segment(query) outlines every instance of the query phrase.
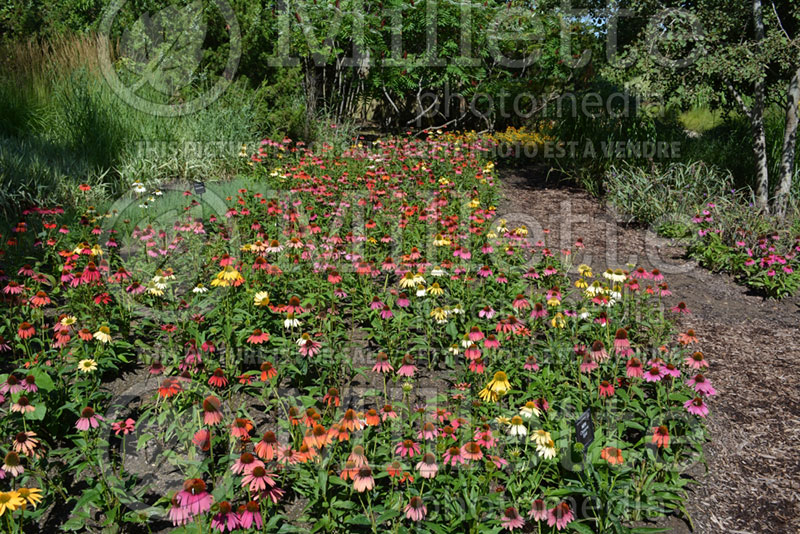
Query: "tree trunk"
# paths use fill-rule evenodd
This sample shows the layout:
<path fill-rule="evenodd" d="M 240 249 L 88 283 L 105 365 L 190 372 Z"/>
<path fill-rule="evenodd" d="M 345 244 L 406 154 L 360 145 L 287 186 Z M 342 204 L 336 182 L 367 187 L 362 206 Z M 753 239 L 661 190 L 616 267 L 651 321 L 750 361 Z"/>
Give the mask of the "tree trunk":
<path fill-rule="evenodd" d="M 303 65 L 304 75 L 303 85 L 305 96 L 305 122 L 303 132 L 306 141 L 311 141 L 312 127 L 316 118 L 317 108 L 317 98 L 318 80 L 316 66 L 312 56 L 304 59 Z"/>
<path fill-rule="evenodd" d="M 753 148 L 756 161 L 756 207 L 763 212 L 768 212 L 769 206 L 769 183 L 765 128 L 764 123 L 764 108 L 765 86 L 763 67 L 761 68 L 755 83 L 754 100 L 750 116 L 753 138 Z M 765 36 L 761 0 L 753 0 L 753 15 L 755 36 L 759 49 Z"/>
<path fill-rule="evenodd" d="M 798 125 L 798 103 L 800 99 L 800 68 L 798 68 L 790 82 L 787 93 L 787 102 L 785 127 L 780 168 L 780 182 L 773 203 L 772 210 L 773 214 L 781 218 L 785 216 L 795 170 L 795 159 L 796 137 Z"/>

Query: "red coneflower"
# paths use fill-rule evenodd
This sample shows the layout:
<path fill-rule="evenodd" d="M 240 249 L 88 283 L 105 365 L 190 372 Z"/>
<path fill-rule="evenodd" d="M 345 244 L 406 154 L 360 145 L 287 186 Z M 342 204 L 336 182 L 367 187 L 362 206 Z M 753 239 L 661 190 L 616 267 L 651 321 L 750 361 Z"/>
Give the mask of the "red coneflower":
<path fill-rule="evenodd" d="M 364 447 L 360 445 L 356 445 L 353 449 L 348 457 L 348 461 L 353 463 L 354 466 L 358 468 L 368 464 L 368 460 L 365 454 Z"/>
<path fill-rule="evenodd" d="M 32 337 L 35 333 L 35 328 L 30 323 L 26 322 L 22 322 L 19 327 L 17 332 L 19 337 L 22 339 L 28 339 Z"/>
<path fill-rule="evenodd" d="M 608 381 L 600 381 L 599 390 L 599 394 L 601 398 L 609 397 L 613 395 L 615 390 L 613 385 Z"/>
<path fill-rule="evenodd" d="M 438 435 L 438 430 L 433 422 L 425 422 L 422 427 L 418 433 L 418 439 L 425 440 L 434 441 Z"/>
<path fill-rule="evenodd" d="M 24 387 L 20 380 L 12 373 L 8 375 L 8 376 L 5 382 L 0 387 L 0 394 L 4 395 L 8 393 L 14 394 L 22 391 Z"/>
<path fill-rule="evenodd" d="M 170 501 L 171 505 L 168 515 L 174 526 L 182 526 L 188 524 L 192 517 L 188 510 L 180 505 L 177 495 L 174 495 Z"/>
<path fill-rule="evenodd" d="M 653 428 L 654 435 L 653 433 L 652 442 L 658 447 L 665 448 L 669 447 L 670 435 L 667 427 L 663 425 Z"/>
<path fill-rule="evenodd" d="M 622 328 L 618 328 L 615 334 L 614 343 L 613 341 L 615 350 L 619 353 L 627 353 L 630 349 L 630 344 L 628 338 L 628 334 L 626 330 Z"/>
<path fill-rule="evenodd" d="M 254 329 L 252 334 L 247 338 L 247 342 L 251 344 L 262 344 L 270 340 L 270 335 L 268 332 L 264 332 L 260 329 Z"/>
<path fill-rule="evenodd" d="M 332 387 L 328 389 L 328 391 L 323 398 L 323 402 L 325 402 L 328 406 L 332 405 L 338 407 L 340 404 L 339 392 L 337 388 Z"/>
<path fill-rule="evenodd" d="M 223 370 L 218 367 L 213 372 L 208 381 L 209 385 L 220 388 L 226 386 L 228 382 Z"/>
<path fill-rule="evenodd" d="M 207 396 L 202 403 L 204 424 L 215 425 L 222 421 L 222 414 L 220 410 L 221 404 L 220 400 L 214 396 Z"/>
<path fill-rule="evenodd" d="M 194 434 L 192 441 L 198 448 L 205 452 L 210 450 L 211 442 L 211 434 L 209 430 L 205 429 L 201 429 Z"/>
<path fill-rule="evenodd" d="M 659 365 L 655 364 L 650 366 L 647 371 L 643 375 L 644 379 L 648 382 L 657 382 L 661 380 L 666 374 L 665 370 Z"/>
<path fill-rule="evenodd" d="M 427 513 L 427 509 L 421 497 L 417 496 L 413 496 L 409 501 L 409 503 L 405 506 L 404 511 L 407 518 L 413 521 L 420 521 L 426 517 Z"/>
<path fill-rule="evenodd" d="M 29 399 L 25 395 L 21 395 L 16 402 L 12 402 L 11 409 L 12 412 L 20 413 L 24 414 L 29 413 L 35 411 L 35 407 L 29 403 Z"/>

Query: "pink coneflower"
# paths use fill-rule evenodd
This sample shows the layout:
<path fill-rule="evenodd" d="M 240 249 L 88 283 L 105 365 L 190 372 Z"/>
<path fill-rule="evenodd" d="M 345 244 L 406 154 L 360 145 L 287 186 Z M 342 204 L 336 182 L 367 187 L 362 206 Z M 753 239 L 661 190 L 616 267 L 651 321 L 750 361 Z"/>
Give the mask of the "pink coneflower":
<path fill-rule="evenodd" d="M 13 450 L 19 453 L 21 453 L 27 456 L 36 456 L 35 450 L 39 444 L 39 440 L 36 438 L 37 434 L 31 431 L 24 431 L 16 434 L 13 441 Z"/>
<path fill-rule="evenodd" d="M 461 448 L 457 446 L 451 446 L 445 450 L 443 456 L 445 465 L 449 464 L 454 467 L 457 463 L 463 464 L 466 463 L 466 460 L 462 454 Z"/>
<path fill-rule="evenodd" d="M 249 452 L 245 452 L 234 462 L 230 469 L 234 474 L 240 475 L 243 473 L 248 473 L 258 466 L 264 467 L 264 463 Z"/>
<path fill-rule="evenodd" d="M 675 365 L 671 363 L 667 363 L 663 365 L 663 369 L 666 376 L 670 376 L 674 378 L 680 377 L 681 373 L 679 369 Z"/>
<path fill-rule="evenodd" d="M 376 356 L 376 362 L 372 369 L 373 372 L 382 373 L 387 373 L 393 371 L 394 369 L 391 364 L 388 360 L 388 355 L 383 352 L 379 352 Z"/>
<path fill-rule="evenodd" d="M 472 343 L 465 351 L 464 355 L 468 360 L 472 361 L 476 360 L 481 357 L 481 352 L 476 344 Z"/>
<path fill-rule="evenodd" d="M 582 361 L 580 365 L 580 372 L 585 373 L 589 373 L 594 370 L 598 368 L 598 364 L 594 361 L 590 355 L 585 353 L 582 358 Z"/>
<path fill-rule="evenodd" d="M 609 397 L 613 395 L 615 390 L 613 385 L 608 381 L 600 381 L 599 390 L 599 394 L 601 398 Z"/>
<path fill-rule="evenodd" d="M 430 479 L 435 477 L 438 471 L 438 467 L 435 455 L 429 452 L 424 454 L 422 460 L 416 464 L 416 469 L 420 472 L 420 476 L 426 479 Z"/>
<path fill-rule="evenodd" d="M 507 507 L 501 517 L 501 527 L 512 532 L 514 529 L 521 528 L 524 524 L 524 520 L 519 514 L 515 507 Z"/>
<path fill-rule="evenodd" d="M 274 480 L 271 474 L 267 472 L 263 466 L 256 466 L 242 478 L 242 487 L 247 487 L 251 492 L 255 492 L 265 490 L 268 486 L 272 487 L 276 485 Z"/>
<path fill-rule="evenodd" d="M 392 404 L 385 404 L 381 411 L 381 421 L 385 421 L 388 419 L 393 419 L 397 418 L 397 415 L 393 408 Z"/>
<path fill-rule="evenodd" d="M 413 521 L 421 521 L 427 514 L 427 509 L 421 497 L 417 496 L 413 496 L 405 507 L 404 510 L 407 518 Z"/>
<path fill-rule="evenodd" d="M 11 411 L 13 412 L 25 414 L 35 411 L 35 407 L 29 403 L 29 399 L 25 395 L 21 395 L 17 400 L 11 404 Z"/>
<path fill-rule="evenodd" d="M 703 353 L 699 351 L 697 351 L 685 358 L 684 362 L 686 365 L 694 369 L 698 370 L 709 367 L 708 363 L 705 359 Z"/>
<path fill-rule="evenodd" d="M 209 385 L 220 388 L 226 386 L 228 382 L 223 370 L 218 367 L 213 372 L 208 381 Z"/>
<path fill-rule="evenodd" d="M 543 412 L 547 412 L 549 409 L 549 405 L 548 401 L 544 398 L 538 398 L 533 400 L 539 410 Z"/>
<path fill-rule="evenodd" d="M 716 394 L 716 391 L 711 384 L 711 382 L 703 375 L 698 373 L 693 377 L 687 380 L 686 384 L 694 387 L 695 391 L 696 391 L 707 396 L 712 396 Z"/>
<path fill-rule="evenodd" d="M 312 339 L 310 334 L 304 333 L 297 341 L 298 346 L 300 354 L 306 357 L 312 357 L 319 353 L 321 349 L 321 344 L 318 342 Z"/>
<path fill-rule="evenodd" d="M 555 526 L 558 531 L 564 529 L 573 519 L 573 513 L 567 502 L 562 502 L 548 511 L 547 524 L 551 527 Z"/>
<path fill-rule="evenodd" d="M 2 471 L 14 477 L 20 476 L 24 472 L 24 468 L 21 464 L 21 461 L 18 453 L 13 451 L 9 451 L 5 457 L 2 467 Z"/>
<path fill-rule="evenodd" d="M 526 359 L 526 360 L 523 366 L 524 369 L 530 371 L 534 371 L 534 372 L 539 370 L 539 365 L 538 365 L 536 357 L 530 354 Z"/>
<path fill-rule="evenodd" d="M 598 340 L 593 342 L 591 349 L 590 354 L 593 359 L 598 362 L 602 362 L 608 359 L 609 356 L 605 349 L 604 344 Z"/>
<path fill-rule="evenodd" d="M 119 435 L 121 432 L 123 435 L 127 435 L 135 429 L 135 422 L 132 418 L 128 418 L 124 421 L 116 422 L 111 425 L 112 429 L 115 433 L 115 435 Z"/>
<path fill-rule="evenodd" d="M 480 444 L 474 441 L 463 444 L 461 453 L 464 458 L 471 461 L 475 461 L 479 460 L 483 458 L 483 452 Z"/>
<path fill-rule="evenodd" d="M 493 334 L 489 334 L 484 341 L 484 347 L 487 349 L 495 349 L 500 347 L 500 343 L 499 342 Z"/>
<path fill-rule="evenodd" d="M 484 338 L 484 334 L 479 327 L 475 326 L 470 328 L 468 335 L 469 340 L 473 342 L 477 342 Z"/>
<path fill-rule="evenodd" d="M 496 313 L 494 309 L 489 306 L 486 306 L 480 310 L 478 314 L 480 318 L 492 319 Z"/>
<path fill-rule="evenodd" d="M 694 330 L 689 328 L 685 333 L 679 333 L 678 338 L 678 342 L 683 345 L 686 345 L 694 343 L 698 343 L 698 339 Z"/>
<path fill-rule="evenodd" d="M 528 516 L 536 521 L 540 521 L 545 520 L 548 516 L 548 511 L 544 502 L 542 499 L 537 499 L 533 501 L 530 511 L 528 512 Z"/>
<path fill-rule="evenodd" d="M 425 422 L 422 427 L 418 433 L 418 439 L 424 440 L 435 441 L 439 433 L 434 423 L 430 422 Z"/>
<path fill-rule="evenodd" d="M 9 374 L 5 382 L 0 387 L 0 394 L 4 395 L 8 393 L 14 394 L 22 391 L 24 387 L 20 380 L 13 374 Z"/>
<path fill-rule="evenodd" d="M 368 465 L 359 466 L 354 478 L 354 489 L 360 493 L 373 489 L 375 485 L 372 469 Z"/>
<path fill-rule="evenodd" d="M 656 364 L 649 367 L 642 377 L 648 382 L 658 382 L 666 375 L 665 371 L 660 365 Z"/>
<path fill-rule="evenodd" d="M 644 372 L 640 359 L 634 357 L 634 358 L 629 359 L 626 365 L 626 376 L 629 378 L 641 378 Z"/>
<path fill-rule="evenodd" d="M 652 279 L 656 282 L 660 282 L 664 280 L 664 276 L 663 275 L 658 269 L 653 269 L 650 274 L 651 274 Z"/>
<path fill-rule="evenodd" d="M 216 396 L 207 396 L 202 403 L 204 424 L 211 425 L 215 425 L 221 422 L 223 417 L 220 410 L 221 402 Z"/>
<path fill-rule="evenodd" d="M 277 451 L 276 459 L 280 463 L 286 465 L 292 465 L 297 464 L 300 458 L 298 452 L 287 446 L 279 445 Z"/>
<path fill-rule="evenodd" d="M 192 516 L 198 515 L 209 511 L 213 501 L 213 497 L 207 491 L 207 487 L 203 480 L 195 478 L 184 481 L 183 489 L 176 496 L 177 502 L 183 508 Z"/>
<path fill-rule="evenodd" d="M 696 415 L 700 417 L 705 417 L 709 411 L 702 397 L 697 396 L 693 399 L 688 400 L 684 403 L 684 407 L 686 408 L 689 413 Z"/>
<path fill-rule="evenodd" d="M 396 302 L 397 306 L 403 308 L 410 306 L 410 301 L 406 293 L 399 293 L 398 298 Z"/>
<path fill-rule="evenodd" d="M 402 363 L 400 367 L 397 371 L 397 375 L 404 376 L 409 378 L 413 377 L 414 373 L 417 369 L 414 363 L 414 357 L 410 354 L 406 353 L 403 357 Z"/>
<path fill-rule="evenodd" d="M 690 312 L 685 302 L 681 301 L 678 304 L 671 308 L 671 311 L 678 313 L 689 314 Z"/>
<path fill-rule="evenodd" d="M 20 382 L 24 390 L 30 393 L 36 393 L 38 390 L 38 385 L 37 387 L 35 376 L 29 374 Z"/>
<path fill-rule="evenodd" d="M 396 445 L 395 449 L 395 453 L 401 457 L 411 457 L 416 455 L 420 453 L 420 449 L 419 445 L 412 440 L 406 439 Z"/>
<path fill-rule="evenodd" d="M 531 318 L 544 318 L 548 315 L 547 311 L 540 302 L 533 303 L 533 306 L 530 315 Z"/>
<path fill-rule="evenodd" d="M 631 350 L 627 331 L 622 328 L 618 328 L 615 334 L 614 342 L 614 348 L 616 352 L 626 357 Z"/>
<path fill-rule="evenodd" d="M 224 532 L 225 530 L 232 531 L 238 528 L 240 524 L 238 515 L 234 512 L 232 507 L 228 501 L 220 501 L 218 511 L 213 517 L 211 523 L 211 528 L 217 528 L 220 532 Z"/>
<path fill-rule="evenodd" d="M 86 407 L 81 411 L 81 416 L 78 420 L 75 425 L 78 430 L 85 431 L 89 430 L 91 428 L 99 428 L 99 422 L 103 420 L 102 416 L 95 414 L 94 410 L 90 407 Z"/>
<path fill-rule="evenodd" d="M 175 526 L 182 526 L 188 524 L 192 518 L 192 516 L 188 509 L 181 506 L 177 494 L 171 498 L 171 505 L 168 516 L 174 527 Z"/>
<path fill-rule="evenodd" d="M 250 501 L 244 505 L 239 507 L 239 521 L 241 528 L 246 530 L 254 527 L 258 530 L 262 529 L 263 525 L 263 520 L 260 509 L 259 503 L 255 501 Z"/>
<path fill-rule="evenodd" d="M 24 286 L 14 281 L 10 281 L 7 286 L 2 290 L 6 294 L 14 295 L 18 295 L 22 293 L 25 288 Z"/>

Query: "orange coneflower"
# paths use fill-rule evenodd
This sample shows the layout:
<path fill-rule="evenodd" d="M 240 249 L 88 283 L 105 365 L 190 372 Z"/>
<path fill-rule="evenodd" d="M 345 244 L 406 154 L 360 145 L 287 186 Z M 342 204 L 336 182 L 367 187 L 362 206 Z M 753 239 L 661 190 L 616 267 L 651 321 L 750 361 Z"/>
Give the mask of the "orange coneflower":
<path fill-rule="evenodd" d="M 222 369 L 218 367 L 213 372 L 211 376 L 208 381 L 209 385 L 216 387 L 223 387 L 227 385 L 228 381 Z"/>
<path fill-rule="evenodd" d="M 278 441 L 276 436 L 273 431 L 268 431 L 263 434 L 262 439 L 255 445 L 254 450 L 258 456 L 266 461 L 270 461 L 275 458 L 278 448 Z"/>
<path fill-rule="evenodd" d="M 622 464 L 624 460 L 622 455 L 622 451 L 618 448 L 612 447 L 605 447 L 601 452 L 601 458 L 605 459 L 610 465 Z"/>
<path fill-rule="evenodd" d="M 340 423 L 341 429 L 349 431 L 357 431 L 363 429 L 365 425 L 365 423 L 359 419 L 357 413 L 352 409 L 348 409 L 345 413 Z"/>
<path fill-rule="evenodd" d="M 32 337 L 35 333 L 35 328 L 30 323 L 26 322 L 22 322 L 18 328 L 18 334 L 21 339 L 28 339 Z"/>
<path fill-rule="evenodd" d="M 698 343 L 698 339 L 693 329 L 689 329 L 684 333 L 680 333 L 678 336 L 678 342 L 683 345 L 686 345 L 694 343 Z"/>
<path fill-rule="evenodd" d="M 319 424 L 315 424 L 312 428 L 307 431 L 304 437 L 304 443 L 310 447 L 323 448 L 331 442 L 332 438 L 329 434 L 328 430 L 323 426 Z"/>
<path fill-rule="evenodd" d="M 252 422 L 245 418 L 236 418 L 233 423 L 231 427 L 231 433 L 233 436 L 245 441 L 249 439 L 249 432 L 254 428 Z"/>
<path fill-rule="evenodd" d="M 339 475 L 340 478 L 345 481 L 350 480 L 355 480 L 355 476 L 359 468 L 353 461 L 349 460 L 345 462 L 345 465 Z"/>
<path fill-rule="evenodd" d="M 376 426 L 380 424 L 381 418 L 377 411 L 374 408 L 370 408 L 366 413 L 365 419 L 368 426 Z"/>
<path fill-rule="evenodd" d="M 164 379 L 158 389 L 158 395 L 163 398 L 168 398 L 172 396 L 176 395 L 182 391 L 182 387 L 178 379 L 173 377 L 169 377 Z"/>
<path fill-rule="evenodd" d="M 277 376 L 277 371 L 270 360 L 262 363 L 260 367 L 261 373 L 261 381 L 265 381 L 264 382 Z"/>
<path fill-rule="evenodd" d="M 669 444 L 670 438 L 669 432 L 667 427 L 663 425 L 653 428 L 654 433 L 652 438 L 652 442 L 658 447 L 664 448 L 668 448 Z"/>
<path fill-rule="evenodd" d="M 45 292 L 40 290 L 31 298 L 30 302 L 33 307 L 40 307 L 48 305 L 52 302 Z"/>

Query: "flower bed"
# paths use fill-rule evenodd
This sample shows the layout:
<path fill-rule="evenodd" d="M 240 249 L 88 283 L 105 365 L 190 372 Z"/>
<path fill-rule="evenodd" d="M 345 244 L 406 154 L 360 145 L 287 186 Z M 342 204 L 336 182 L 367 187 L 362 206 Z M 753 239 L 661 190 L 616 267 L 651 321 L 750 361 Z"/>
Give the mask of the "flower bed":
<path fill-rule="evenodd" d="M 98 530 L 104 525 L 167 522 L 187 532 L 215 530 L 450 532 L 516 530 L 527 525 L 540 531 L 614 532 L 647 531 L 632 523 L 683 509 L 686 467 L 701 458 L 707 397 L 714 394 L 694 332 L 676 333 L 670 316 L 689 311 L 682 305 L 666 310 L 661 299 L 670 292 L 661 274 L 638 268 L 596 274 L 580 261 L 583 244 L 556 251 L 498 217 L 494 170 L 481 144 L 391 139 L 337 153 L 326 147 L 313 154 L 298 143 L 265 141 L 253 157 L 253 175 L 247 183 L 174 192 L 145 205 L 133 194 L 102 211 L 84 206 L 78 219 L 53 209 L 34 209 L 5 242 L 4 258 L 2 349 L 7 373 L 2 375 L 4 455 L 0 513 L 10 529 L 30 524 L 55 505 L 68 507 L 63 528 Z"/>

